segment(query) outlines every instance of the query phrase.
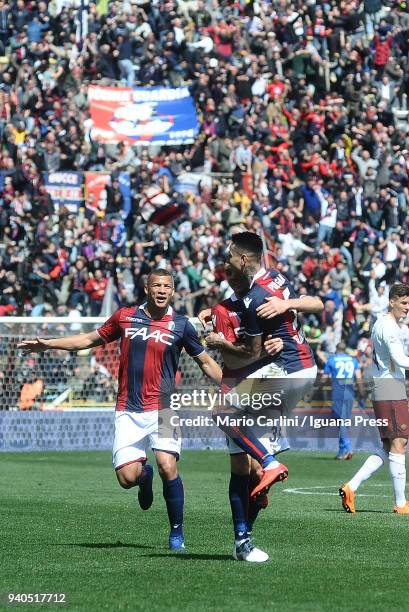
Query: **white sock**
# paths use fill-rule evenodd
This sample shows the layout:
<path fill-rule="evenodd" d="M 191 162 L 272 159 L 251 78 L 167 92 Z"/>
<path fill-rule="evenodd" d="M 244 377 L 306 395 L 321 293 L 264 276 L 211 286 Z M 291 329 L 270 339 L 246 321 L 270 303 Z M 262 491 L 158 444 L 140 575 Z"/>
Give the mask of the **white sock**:
<path fill-rule="evenodd" d="M 382 448 L 381 450 L 367 458 L 367 459 L 363 465 L 348 483 L 349 486 L 354 493 L 363 482 L 366 480 L 383 465 L 386 461 L 388 457 L 384 450 Z"/>
<path fill-rule="evenodd" d="M 406 481 L 406 476 L 405 455 L 389 452 L 389 467 L 393 485 L 395 498 L 395 505 L 398 507 L 403 507 L 406 503 L 405 491 Z"/>

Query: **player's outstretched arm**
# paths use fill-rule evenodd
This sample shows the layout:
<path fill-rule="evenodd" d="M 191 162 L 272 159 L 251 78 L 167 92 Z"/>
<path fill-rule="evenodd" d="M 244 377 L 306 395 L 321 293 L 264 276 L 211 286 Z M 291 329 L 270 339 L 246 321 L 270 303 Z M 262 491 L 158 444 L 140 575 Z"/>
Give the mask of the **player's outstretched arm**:
<path fill-rule="evenodd" d="M 92 332 L 59 338 L 51 339 L 39 338 L 39 337 L 34 340 L 24 340 L 17 345 L 18 349 L 22 350 L 23 354 L 36 353 L 40 353 L 52 349 L 75 351 L 90 348 L 104 344 L 104 342 L 95 330 Z"/>
<path fill-rule="evenodd" d="M 217 385 L 221 385 L 222 375 L 222 371 L 220 367 L 214 359 L 207 353 L 204 351 L 197 356 L 193 358 L 199 366 L 203 373 L 216 383 Z"/>
<path fill-rule="evenodd" d="M 266 298 L 266 301 L 257 308 L 257 315 L 265 319 L 271 319 L 279 315 L 283 314 L 289 310 L 296 310 L 297 312 L 312 313 L 320 313 L 323 311 L 324 307 L 322 300 L 318 297 L 314 296 L 306 296 L 302 298 L 288 299 L 287 300 L 279 298 L 275 296 L 273 296 Z"/>

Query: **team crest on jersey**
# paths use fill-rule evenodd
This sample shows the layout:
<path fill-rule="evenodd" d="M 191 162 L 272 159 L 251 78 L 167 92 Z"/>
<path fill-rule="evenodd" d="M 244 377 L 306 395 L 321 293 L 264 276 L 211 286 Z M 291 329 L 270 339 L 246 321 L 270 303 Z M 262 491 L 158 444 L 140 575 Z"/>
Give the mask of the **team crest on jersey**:
<path fill-rule="evenodd" d="M 175 328 L 175 322 L 172 320 L 168 323 L 168 327 L 169 331 L 173 331 Z"/>
<path fill-rule="evenodd" d="M 245 298 L 244 297 L 243 302 L 246 308 L 248 308 L 251 302 L 252 302 L 252 298 Z"/>
<path fill-rule="evenodd" d="M 171 346 L 172 342 L 175 338 L 173 335 L 165 332 L 162 332 L 158 329 L 153 331 L 149 333 L 147 327 L 142 327 L 138 329 L 136 328 L 127 328 L 125 331 L 125 337 L 132 339 L 130 340 L 140 337 L 145 341 L 152 339 L 156 343 L 160 342 L 161 343 Z"/>

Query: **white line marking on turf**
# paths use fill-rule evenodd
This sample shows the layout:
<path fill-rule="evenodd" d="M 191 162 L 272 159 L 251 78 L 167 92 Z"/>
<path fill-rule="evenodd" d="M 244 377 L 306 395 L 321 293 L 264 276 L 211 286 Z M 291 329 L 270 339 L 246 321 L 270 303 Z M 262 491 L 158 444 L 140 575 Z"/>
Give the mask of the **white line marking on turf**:
<path fill-rule="evenodd" d="M 304 495 L 310 495 L 339 496 L 339 492 L 333 492 L 333 489 L 331 485 L 320 485 L 318 486 L 289 488 L 283 489 L 283 492 L 288 493 Z M 365 494 L 357 493 L 357 496 L 362 497 L 379 497 L 390 498 L 390 495 L 380 495 L 375 493 L 371 494 Z M 366 485 L 372 487 L 385 487 L 385 484 L 372 484 Z M 331 492 L 326 491 L 317 491 L 317 489 L 331 489 Z"/>

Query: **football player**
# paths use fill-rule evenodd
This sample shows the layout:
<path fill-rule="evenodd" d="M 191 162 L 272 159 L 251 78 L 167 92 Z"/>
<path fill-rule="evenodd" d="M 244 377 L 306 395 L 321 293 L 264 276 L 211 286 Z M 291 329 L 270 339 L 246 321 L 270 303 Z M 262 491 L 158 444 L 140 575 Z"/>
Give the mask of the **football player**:
<path fill-rule="evenodd" d="M 405 489 L 406 485 L 406 474 L 405 457 L 409 432 L 409 417 L 408 402 L 405 383 L 405 370 L 409 369 L 409 358 L 405 353 L 400 337 L 399 322 L 407 317 L 409 310 L 409 285 L 398 283 L 392 286 L 389 293 L 389 311 L 377 319 L 372 331 L 373 363 L 372 368 L 373 384 L 373 407 L 376 418 L 385 421 L 378 427 L 383 446 L 368 458 L 352 479 L 339 488 L 343 509 L 349 513 L 355 513 L 355 494 L 359 486 L 387 462 L 393 485 L 395 499 L 394 514 L 409 514 L 409 503 L 406 499 Z"/>
<path fill-rule="evenodd" d="M 184 550 L 183 526 L 184 488 L 176 466 L 181 452 L 181 439 L 176 427 L 170 438 L 159 431 L 158 411 L 169 407 L 181 352 L 183 348 L 197 363 L 205 375 L 220 385 L 222 375 L 221 368 L 205 351 L 193 326 L 186 317 L 175 313 L 170 304 L 174 294 L 173 276 L 167 270 L 155 269 L 148 274 L 146 288 L 147 302 L 139 306 L 120 308 L 97 330 L 87 333 L 55 339 L 38 338 L 21 342 L 18 346 L 25 352 L 41 352 L 51 349 L 74 351 L 85 349 L 120 340 L 120 357 L 113 451 L 113 463 L 119 485 L 126 489 L 139 486 L 138 498 L 141 509 L 146 510 L 152 505 L 153 497 L 152 487 L 153 467 L 146 463 L 148 446 L 153 450 L 163 485 L 163 494 L 166 504 L 170 526 L 169 545 L 170 550 Z"/>

